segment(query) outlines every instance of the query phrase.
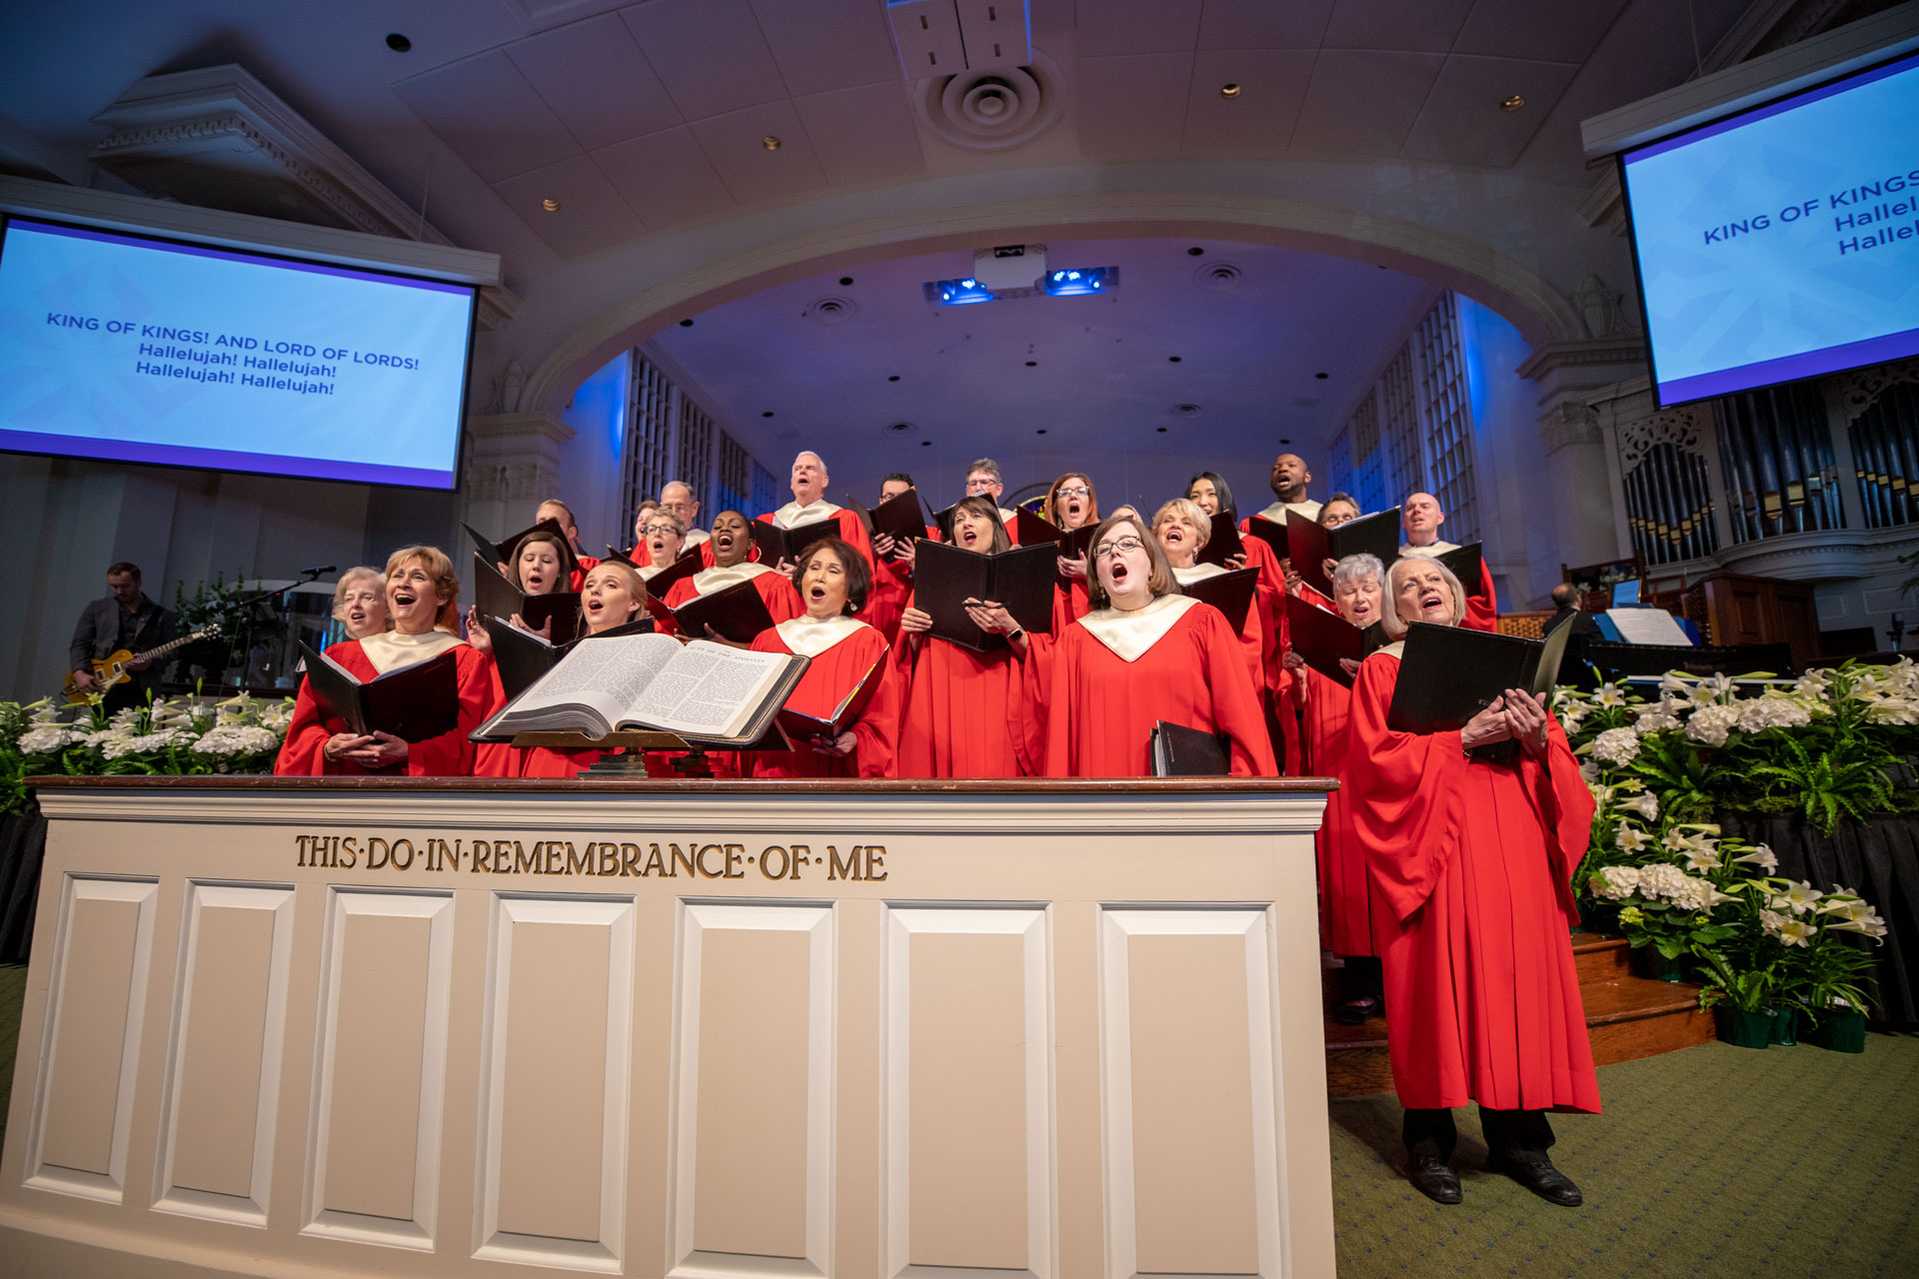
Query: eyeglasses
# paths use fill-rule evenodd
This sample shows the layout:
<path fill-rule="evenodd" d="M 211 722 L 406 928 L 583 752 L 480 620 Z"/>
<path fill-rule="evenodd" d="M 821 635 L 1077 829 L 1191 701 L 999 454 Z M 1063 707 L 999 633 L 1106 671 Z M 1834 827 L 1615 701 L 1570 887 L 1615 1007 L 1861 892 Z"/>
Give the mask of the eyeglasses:
<path fill-rule="evenodd" d="M 1084 486 L 1064 486 L 1056 490 L 1056 496 L 1061 498 L 1074 497 L 1090 497 L 1090 489 Z"/>
<path fill-rule="evenodd" d="M 678 535 L 682 531 L 677 527 L 671 524 L 659 523 L 652 523 L 641 527 L 640 532 L 643 536 L 649 536 L 657 534 L 664 535 L 669 534 Z"/>
<path fill-rule="evenodd" d="M 1140 538 L 1133 536 L 1119 538 L 1096 549 L 1094 553 L 1094 560 L 1106 560 L 1115 555 L 1129 554 L 1142 549 L 1145 544 Z"/>

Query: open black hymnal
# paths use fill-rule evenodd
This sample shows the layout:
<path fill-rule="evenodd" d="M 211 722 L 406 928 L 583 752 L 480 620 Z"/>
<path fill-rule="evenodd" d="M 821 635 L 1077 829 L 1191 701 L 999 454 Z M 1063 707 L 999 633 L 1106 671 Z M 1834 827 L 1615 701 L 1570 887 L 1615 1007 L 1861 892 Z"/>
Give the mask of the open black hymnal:
<path fill-rule="evenodd" d="M 527 595 L 511 580 L 504 576 L 477 552 L 473 559 L 474 606 L 483 617 L 511 618 L 517 613 L 532 630 L 549 630 L 548 638 L 555 644 L 565 644 L 574 639 L 581 629 L 581 603 L 579 592 L 563 591 L 540 595 Z"/>
<path fill-rule="evenodd" d="M 1212 519 L 1209 538 L 1196 557 L 1196 563 L 1225 566 L 1228 560 L 1245 553 L 1243 540 L 1229 512 L 1222 512 Z"/>
<path fill-rule="evenodd" d="M 1150 747 L 1155 777 L 1198 776 L 1224 776 L 1231 772 L 1227 743 L 1223 735 L 1209 733 L 1160 720 L 1151 731 Z"/>
<path fill-rule="evenodd" d="M 1267 543 L 1279 559 L 1284 560 L 1290 557 L 1287 527 L 1284 523 L 1274 521 L 1262 515 L 1254 515 L 1249 518 L 1245 536 L 1255 537 Z"/>
<path fill-rule="evenodd" d="M 1483 570 L 1482 542 L 1476 542 L 1456 547 L 1435 557 L 1458 578 L 1469 597 L 1480 592 L 1482 586 Z"/>
<path fill-rule="evenodd" d="M 578 567 L 577 557 L 559 521 L 548 518 L 496 542 L 482 535 L 469 524 L 462 525 L 475 545 L 475 551 L 491 566 L 511 563 L 515 549 L 523 538 L 534 532 L 552 533 L 559 540 L 562 571 L 569 580 Z"/>
<path fill-rule="evenodd" d="M 1024 630 L 1050 633 L 1058 548 L 1052 543 L 985 554 L 937 543 L 923 543 L 918 550 L 914 576 L 914 605 L 934 619 L 929 633 L 979 652 L 1005 647 L 1006 637 L 981 631 L 969 618 L 964 604 L 967 599 L 999 601 Z"/>
<path fill-rule="evenodd" d="M 754 579 L 746 579 L 689 600 L 675 609 L 668 609 L 649 595 L 648 607 L 658 615 L 671 618 L 683 634 L 696 638 L 711 633 L 736 643 L 749 644 L 760 634 L 776 624 Z"/>
<path fill-rule="evenodd" d="M 1458 729 L 1511 688 L 1549 695 L 1555 684 L 1571 628 L 1561 625 L 1543 642 L 1493 633 L 1415 622 L 1406 636 L 1399 675 L 1388 717 L 1388 727 L 1395 731 L 1426 734 Z"/>
<path fill-rule="evenodd" d="M 927 525 L 923 506 L 917 489 L 910 488 L 879 503 L 868 512 L 872 533 L 875 538 L 883 534 L 892 536 L 897 542 L 902 544 L 925 538 Z"/>
<path fill-rule="evenodd" d="M 1341 665 L 1340 659 L 1360 660 L 1387 642 L 1382 626 L 1376 622 L 1364 628 L 1354 626 L 1339 615 L 1325 610 L 1289 594 L 1285 598 L 1291 646 L 1313 670 L 1348 687 L 1352 685 L 1355 677 Z"/>
<path fill-rule="evenodd" d="M 1212 606 L 1220 611 L 1235 631 L 1243 635 L 1246 631 L 1260 571 L 1254 568 L 1244 568 L 1218 574 L 1180 586 L 1181 592 Z"/>
<path fill-rule="evenodd" d="M 807 667 L 807 658 L 787 654 L 744 651 L 700 640 L 683 645 L 671 636 L 643 634 L 598 640 L 573 646 L 551 671 L 474 732 L 474 741 L 507 740 L 522 732 L 577 732 L 595 741 L 623 729 L 654 729 L 676 734 L 694 744 L 724 746 L 748 745 L 761 737 Z"/>
<path fill-rule="evenodd" d="M 1033 512 L 1021 508 L 1016 511 L 1013 527 L 1014 540 L 1020 548 L 1053 545 L 1057 555 L 1070 559 L 1088 556 L 1098 522 L 1089 523 L 1072 530 L 1063 529 Z"/>
<path fill-rule="evenodd" d="M 770 568 L 776 566 L 784 558 L 802 564 L 805 551 L 823 538 L 840 536 L 840 525 L 835 517 L 829 516 L 786 530 L 768 521 L 756 520 L 748 522 L 749 534 L 759 552 L 759 561 Z"/>
<path fill-rule="evenodd" d="M 1333 593 L 1332 583 L 1323 565 L 1326 560 L 1338 561 L 1354 554 L 1369 553 L 1379 558 L 1383 567 L 1389 567 L 1397 557 L 1400 533 L 1400 509 L 1396 507 L 1356 519 L 1336 528 L 1327 529 L 1295 512 L 1289 512 L 1288 537 L 1294 568 L 1308 585 L 1330 598 Z"/>
<path fill-rule="evenodd" d="M 550 643 L 541 637 L 514 626 L 504 618 L 486 617 L 480 620 L 491 641 L 493 655 L 505 695 L 510 699 L 518 696 L 550 671 L 573 645 Z M 591 636 L 583 635 L 573 641 L 574 645 L 592 640 L 628 635 L 651 633 L 654 629 L 653 618 L 643 616 L 638 620 Z"/>
<path fill-rule="evenodd" d="M 450 648 L 432 658 L 393 669 L 365 683 L 329 657 L 300 642 L 307 680 L 317 703 L 330 716 L 343 720 L 351 732 L 362 735 L 383 731 L 409 742 L 418 742 L 447 733 L 457 727 L 459 710 L 456 650 Z"/>
<path fill-rule="evenodd" d="M 644 579 L 646 590 L 649 596 L 663 600 L 675 584 L 696 574 L 704 567 L 702 554 L 697 546 L 684 551 L 669 565 Z"/>
<path fill-rule="evenodd" d="M 852 728 L 864 713 L 882 681 L 890 654 L 884 651 L 835 707 L 823 708 L 824 714 L 809 713 L 789 705 L 782 707 L 775 717 L 775 727 L 787 746 L 794 750 L 808 749 L 814 741 L 835 739 Z"/>

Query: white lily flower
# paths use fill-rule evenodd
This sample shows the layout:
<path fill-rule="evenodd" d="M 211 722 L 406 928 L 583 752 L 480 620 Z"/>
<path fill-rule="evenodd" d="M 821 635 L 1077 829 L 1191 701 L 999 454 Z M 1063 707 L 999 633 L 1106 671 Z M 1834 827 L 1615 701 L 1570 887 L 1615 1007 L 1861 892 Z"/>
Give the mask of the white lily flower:
<path fill-rule="evenodd" d="M 1615 839 L 1616 846 L 1622 851 L 1630 854 L 1639 852 L 1648 846 L 1650 840 L 1646 833 L 1635 827 L 1622 823 L 1618 829 Z"/>
<path fill-rule="evenodd" d="M 1594 700 L 1600 708 L 1609 708 L 1627 705 L 1627 697 L 1619 684 L 1614 682 L 1601 683 Z"/>
<path fill-rule="evenodd" d="M 1781 943 L 1788 946 L 1807 946 L 1815 930 L 1811 924 L 1795 919 L 1787 919 L 1780 926 L 1778 933 Z"/>
<path fill-rule="evenodd" d="M 1795 915 L 1808 913 L 1824 895 L 1804 881 L 1798 881 L 1793 883 L 1781 894 L 1774 897 L 1771 904 L 1777 909 L 1789 910 Z"/>
<path fill-rule="evenodd" d="M 1733 858 L 1733 863 L 1748 864 L 1757 867 L 1764 873 L 1770 875 L 1777 869 L 1778 859 L 1767 844 L 1759 844 L 1750 852 Z"/>
<path fill-rule="evenodd" d="M 1643 792 L 1632 799 L 1622 802 L 1617 806 L 1624 811 L 1631 812 L 1648 821 L 1656 820 L 1659 813 L 1658 798 L 1649 792 Z"/>

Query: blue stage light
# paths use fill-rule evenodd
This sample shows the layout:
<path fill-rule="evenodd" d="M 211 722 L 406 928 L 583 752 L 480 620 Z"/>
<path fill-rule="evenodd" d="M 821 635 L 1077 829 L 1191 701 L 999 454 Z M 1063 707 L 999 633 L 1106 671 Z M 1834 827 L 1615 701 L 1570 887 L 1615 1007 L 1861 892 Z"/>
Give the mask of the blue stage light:
<path fill-rule="evenodd" d="M 1106 284 L 1118 285 L 1119 279 L 1118 267 L 1071 268 L 1052 272 L 1042 282 L 1042 290 L 1048 297 L 1062 297 L 1085 296 L 1102 291 Z"/>
<path fill-rule="evenodd" d="M 927 299 L 943 306 L 961 306 L 979 304 L 996 300 L 996 296 L 991 289 L 983 285 L 975 278 L 928 282 L 923 288 Z"/>

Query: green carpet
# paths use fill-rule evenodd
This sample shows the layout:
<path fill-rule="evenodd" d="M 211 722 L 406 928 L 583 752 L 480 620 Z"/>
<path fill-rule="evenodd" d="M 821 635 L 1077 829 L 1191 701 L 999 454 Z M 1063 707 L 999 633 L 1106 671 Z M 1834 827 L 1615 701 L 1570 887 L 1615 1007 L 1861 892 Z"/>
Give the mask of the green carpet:
<path fill-rule="evenodd" d="M 1605 1116 L 1556 1116 L 1556 1162 L 1583 1187 L 1588 1203 L 1576 1211 L 1549 1206 L 1503 1177 L 1487 1176 L 1476 1114 L 1461 1112 L 1462 1205 L 1442 1209 L 1417 1194 L 1397 1171 L 1399 1109 L 1390 1096 L 1332 1103 L 1332 1156 L 1341 1279 L 1413 1274 L 1652 1279 L 1657 1276 L 1842 1277 L 1919 1274 L 1919 1038 L 1871 1035 L 1865 1055 L 1836 1054 L 1808 1046 L 1751 1051 L 1715 1044 L 1599 1070 Z M 9 1095 L 27 969 L 0 966 L 0 1098 Z"/>

